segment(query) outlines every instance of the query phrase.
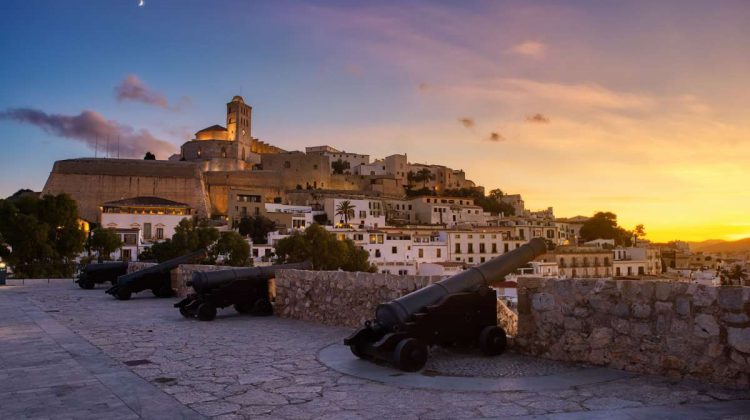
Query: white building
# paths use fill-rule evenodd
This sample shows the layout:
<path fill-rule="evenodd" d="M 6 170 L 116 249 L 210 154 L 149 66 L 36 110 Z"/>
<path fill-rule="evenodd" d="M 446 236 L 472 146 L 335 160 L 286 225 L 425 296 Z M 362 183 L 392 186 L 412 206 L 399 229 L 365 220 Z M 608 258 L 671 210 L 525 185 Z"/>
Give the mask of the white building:
<path fill-rule="evenodd" d="M 280 229 L 286 229 L 284 228 L 303 230 L 313 224 L 315 212 L 314 213 L 311 206 L 305 206 L 289 205 L 274 203 L 264 203 L 265 211 L 265 216 L 274 221 Z"/>
<path fill-rule="evenodd" d="M 105 203 L 100 207 L 101 213 L 100 219 L 102 227 L 115 229 L 121 237 L 124 243 L 123 248 L 116 253 L 116 259 L 136 260 L 139 253 L 154 243 L 162 241 L 173 236 L 176 227 L 181 220 L 192 215 L 192 209 L 186 204 L 155 197 L 134 197 Z"/>
<path fill-rule="evenodd" d="M 370 159 L 369 155 L 345 152 L 347 151 L 341 151 L 330 146 L 325 145 L 321 146 L 306 147 L 306 154 L 317 154 L 327 156 L 331 165 L 338 160 L 349 163 L 349 169 L 344 171 L 344 173 L 354 173 L 353 169 L 361 165 L 366 165 L 369 163 Z M 334 171 L 332 166 L 330 167 L 331 173 Z"/>
<path fill-rule="evenodd" d="M 346 221 L 349 225 L 356 226 L 362 229 L 383 227 L 386 225 L 385 214 L 381 200 L 368 199 L 342 198 L 326 198 L 324 201 L 324 210 L 329 220 L 333 222 L 334 226 L 340 226 L 344 225 L 345 220 L 344 215 L 336 214 L 342 202 L 348 201 L 353 208 Z"/>

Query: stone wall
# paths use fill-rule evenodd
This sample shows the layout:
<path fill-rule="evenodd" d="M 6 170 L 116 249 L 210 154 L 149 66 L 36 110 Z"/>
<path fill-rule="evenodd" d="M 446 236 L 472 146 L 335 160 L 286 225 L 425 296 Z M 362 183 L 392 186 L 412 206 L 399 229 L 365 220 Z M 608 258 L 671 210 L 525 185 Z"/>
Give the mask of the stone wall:
<path fill-rule="evenodd" d="M 443 276 L 401 276 L 379 273 L 344 272 L 338 271 L 313 271 L 283 270 L 275 280 L 276 299 L 275 304 L 275 312 L 278 316 L 321 323 L 329 325 L 344 326 L 356 328 L 362 326 L 364 322 L 373 318 L 377 304 L 389 301 L 443 279 Z M 515 334 L 515 314 L 506 307 L 504 303 L 498 300 L 498 324 L 503 326 L 510 336 Z"/>
<path fill-rule="evenodd" d="M 189 264 L 184 264 L 179 266 L 171 271 L 171 287 L 175 290 L 178 297 L 185 297 L 192 292 L 192 288 L 187 286 L 187 282 L 191 280 L 194 272 L 199 272 L 216 271 L 237 268 L 230 266 L 204 265 Z"/>
<path fill-rule="evenodd" d="M 132 261 L 128 263 L 127 274 L 137 271 L 156 265 L 158 263 L 148 262 L 132 262 Z"/>
<path fill-rule="evenodd" d="M 534 278 L 518 280 L 519 313 L 517 347 L 529 354 L 559 360 L 582 362 L 639 372 L 700 379 L 737 386 L 747 386 L 750 381 L 750 287 L 717 287 L 677 282 L 598 279 L 569 279 L 563 280 Z"/>
<path fill-rule="evenodd" d="M 154 196 L 188 204 L 192 208 L 201 216 L 206 216 L 209 210 L 199 168 L 196 164 L 189 162 L 158 161 L 129 159 L 104 159 L 82 158 L 56 161 L 42 192 L 44 194 L 54 194 L 67 193 L 77 202 L 80 217 L 98 223 L 100 214 L 100 206 L 105 202 L 140 196 Z"/>

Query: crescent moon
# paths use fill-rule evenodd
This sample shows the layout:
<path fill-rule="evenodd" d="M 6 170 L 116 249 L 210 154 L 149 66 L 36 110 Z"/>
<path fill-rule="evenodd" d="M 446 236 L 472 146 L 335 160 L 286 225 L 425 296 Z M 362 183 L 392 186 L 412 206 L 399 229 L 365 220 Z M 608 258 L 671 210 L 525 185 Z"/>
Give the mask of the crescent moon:
<path fill-rule="evenodd" d="M 140 0 L 138 4 L 139 7 L 143 7 L 145 4 L 145 0 Z"/>

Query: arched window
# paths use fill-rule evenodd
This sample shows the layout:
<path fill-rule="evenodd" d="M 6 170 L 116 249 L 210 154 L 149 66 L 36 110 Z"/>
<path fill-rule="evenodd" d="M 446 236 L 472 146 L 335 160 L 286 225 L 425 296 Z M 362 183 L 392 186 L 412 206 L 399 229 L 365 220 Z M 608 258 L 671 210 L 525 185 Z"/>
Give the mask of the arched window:
<path fill-rule="evenodd" d="M 197 151 L 197 156 L 200 157 L 202 156 L 202 147 L 199 147 Z"/>
<path fill-rule="evenodd" d="M 222 158 L 226 158 L 227 156 L 226 147 L 222 147 L 221 152 L 221 156 Z"/>

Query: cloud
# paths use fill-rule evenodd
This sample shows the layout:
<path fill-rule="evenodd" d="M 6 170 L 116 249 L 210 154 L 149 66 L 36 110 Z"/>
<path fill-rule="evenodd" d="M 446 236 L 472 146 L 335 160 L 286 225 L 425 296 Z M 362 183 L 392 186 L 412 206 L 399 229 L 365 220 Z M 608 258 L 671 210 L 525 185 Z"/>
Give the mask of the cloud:
<path fill-rule="evenodd" d="M 489 138 L 487 139 L 493 142 L 497 142 L 505 140 L 505 139 L 500 133 L 496 132 L 491 132 Z"/>
<path fill-rule="evenodd" d="M 535 113 L 537 114 L 527 116 L 526 119 L 527 122 L 537 124 L 546 124 L 550 122 L 549 118 L 544 115 L 540 113 Z"/>
<path fill-rule="evenodd" d="M 474 119 L 470 117 L 463 117 L 458 119 L 459 122 L 466 128 L 473 128 L 476 124 Z"/>
<path fill-rule="evenodd" d="M 350 75 L 356 78 L 361 80 L 363 78 L 364 74 L 364 69 L 359 65 L 351 63 L 350 63 L 345 66 L 345 72 Z"/>
<path fill-rule="evenodd" d="M 108 140 L 110 151 L 115 150 L 119 141 L 119 154 L 123 157 L 142 157 L 146 151 L 150 151 L 159 157 L 166 158 L 178 149 L 172 144 L 156 138 L 148 130 L 137 130 L 128 125 L 109 120 L 95 111 L 84 110 L 80 114 L 72 116 L 57 114 L 48 114 L 40 110 L 27 108 L 10 108 L 0 114 L 0 119 L 12 120 L 36 126 L 51 134 L 61 137 L 72 139 L 84 144 L 91 149 L 95 149 L 98 142 L 98 150 L 104 151 Z"/>
<path fill-rule="evenodd" d="M 516 54 L 537 59 L 543 58 L 547 50 L 547 46 L 543 43 L 535 41 L 526 41 L 516 45 L 511 48 L 511 51 Z"/>
<path fill-rule="evenodd" d="M 129 74 L 114 88 L 115 92 L 115 96 L 118 102 L 129 101 L 139 102 L 150 105 L 156 106 L 162 108 L 176 111 L 191 103 L 190 98 L 184 96 L 180 99 L 179 103 L 171 106 L 164 95 L 153 90 L 149 87 L 134 74 Z"/>

